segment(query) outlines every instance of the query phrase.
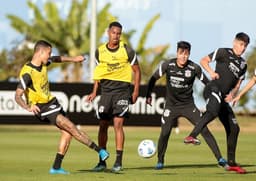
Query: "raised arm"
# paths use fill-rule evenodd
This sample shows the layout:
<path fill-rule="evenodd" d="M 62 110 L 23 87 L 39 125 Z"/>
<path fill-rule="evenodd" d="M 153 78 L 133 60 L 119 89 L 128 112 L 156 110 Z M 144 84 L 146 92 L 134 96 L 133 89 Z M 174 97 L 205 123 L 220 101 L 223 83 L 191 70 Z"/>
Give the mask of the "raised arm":
<path fill-rule="evenodd" d="M 57 62 L 55 63 L 62 62 L 81 62 L 85 60 L 86 60 L 85 56 L 80 55 L 78 56 L 54 56 L 50 57 L 50 60 L 53 62 Z"/>

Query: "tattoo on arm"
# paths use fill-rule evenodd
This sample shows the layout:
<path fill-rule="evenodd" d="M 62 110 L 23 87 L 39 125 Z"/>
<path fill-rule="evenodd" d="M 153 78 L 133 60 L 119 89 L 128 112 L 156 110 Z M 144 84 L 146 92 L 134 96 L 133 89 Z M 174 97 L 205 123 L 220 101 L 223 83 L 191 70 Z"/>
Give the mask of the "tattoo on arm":
<path fill-rule="evenodd" d="M 19 105 L 23 108 L 27 110 L 29 109 L 29 106 L 26 102 L 22 97 L 22 93 L 21 95 L 16 93 L 18 92 L 16 90 L 15 99 L 15 100 L 17 103 Z"/>

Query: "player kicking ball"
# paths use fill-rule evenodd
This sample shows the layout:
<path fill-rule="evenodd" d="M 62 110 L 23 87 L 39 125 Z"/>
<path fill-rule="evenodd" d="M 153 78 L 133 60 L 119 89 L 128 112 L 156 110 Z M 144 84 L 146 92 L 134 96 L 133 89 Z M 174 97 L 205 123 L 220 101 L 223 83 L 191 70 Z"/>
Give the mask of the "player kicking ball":
<path fill-rule="evenodd" d="M 40 121 L 49 123 L 54 124 L 60 129 L 61 136 L 56 156 L 52 167 L 49 172 L 51 174 L 69 174 L 69 172 L 65 170 L 61 167 L 62 161 L 65 155 L 68 150 L 72 137 L 73 137 L 81 143 L 98 152 L 99 156 L 102 160 L 106 160 L 109 156 L 109 153 L 105 150 L 100 148 L 91 140 L 87 134 L 78 129 L 70 119 L 65 116 L 65 113 L 62 108 L 58 101 L 55 97 L 51 95 L 49 88 L 49 84 L 47 72 L 47 67 L 53 62 L 80 62 L 84 61 L 84 56 L 68 57 L 58 56 L 50 57 L 52 49 L 52 45 L 43 40 L 39 40 L 34 47 L 34 53 L 31 61 L 25 64 L 22 68 L 20 72 L 20 80 L 17 87 L 15 95 L 15 99 L 18 104 L 23 108 L 28 111 L 33 113 Z M 23 95 L 24 95 L 26 99 L 23 99 Z"/>

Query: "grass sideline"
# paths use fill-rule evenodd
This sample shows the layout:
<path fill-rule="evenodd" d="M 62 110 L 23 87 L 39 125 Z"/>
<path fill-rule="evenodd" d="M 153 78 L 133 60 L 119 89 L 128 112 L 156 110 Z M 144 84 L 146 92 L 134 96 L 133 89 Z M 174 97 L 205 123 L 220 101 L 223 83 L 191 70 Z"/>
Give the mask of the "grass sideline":
<path fill-rule="evenodd" d="M 199 181 L 212 180 L 216 181 L 221 180 L 229 181 L 238 180 L 256 180 L 256 158 L 255 151 L 256 123 L 251 116 L 247 118 L 238 118 L 241 129 L 237 150 L 237 160 L 248 172 L 248 174 L 242 175 L 225 171 L 221 168 L 217 167 L 217 163 L 213 155 L 203 140 L 201 146 L 183 145 L 183 139 L 193 127 L 181 119 L 180 124 L 181 134 L 176 134 L 173 132 L 169 140 L 168 148 L 165 159 L 165 169 L 161 170 L 153 170 L 157 160 L 156 154 L 153 158 L 147 159 L 140 158 L 137 153 L 137 145 L 143 139 L 153 139 L 156 143 L 161 129 L 158 127 L 125 127 L 126 137 L 125 149 L 123 162 L 124 170 L 121 174 L 115 174 L 108 172 L 99 173 L 91 172 L 91 168 L 93 168 L 98 160 L 97 154 L 93 151 L 74 140 L 72 142 L 69 151 L 63 161 L 63 167 L 72 173 L 66 176 L 62 175 L 51 175 L 47 173 L 55 156 L 59 134 L 57 130 L 54 126 L 9 125 L 0 125 L 0 180 L 9 181 L 27 181 L 34 180 L 38 181 L 53 180 L 70 181 L 83 180 L 106 181 L 141 181 L 145 180 L 149 181 L 162 180 L 195 180 Z M 217 120 L 209 125 L 217 141 L 224 157 L 226 157 L 226 149 L 225 134 L 222 127 Z M 108 149 L 110 153 L 110 157 L 108 161 L 108 168 L 111 168 L 115 159 L 115 148 L 113 128 L 109 128 L 109 138 Z M 92 126 L 81 126 L 81 129 L 87 132 L 93 140 L 97 140 L 97 133 L 98 127 Z"/>

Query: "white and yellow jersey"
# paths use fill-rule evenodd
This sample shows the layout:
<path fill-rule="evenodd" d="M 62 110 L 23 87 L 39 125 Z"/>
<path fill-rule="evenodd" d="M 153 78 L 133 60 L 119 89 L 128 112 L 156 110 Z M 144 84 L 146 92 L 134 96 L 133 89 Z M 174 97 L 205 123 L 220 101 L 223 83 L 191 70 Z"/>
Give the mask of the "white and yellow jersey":
<path fill-rule="evenodd" d="M 94 71 L 94 75 L 93 79 L 96 80 L 103 80 L 101 79 L 118 81 L 131 83 L 132 79 L 132 70 L 131 66 L 135 64 L 138 64 L 137 59 L 136 53 L 131 49 L 126 46 L 123 42 L 120 42 L 118 48 L 114 50 L 110 50 L 107 46 L 107 44 L 104 44 L 99 47 L 96 51 L 96 61 L 97 65 Z"/>
<path fill-rule="evenodd" d="M 55 97 L 50 94 L 49 85 L 49 84 L 47 72 L 47 65 L 43 65 L 39 67 L 34 66 L 34 65 L 29 62 L 30 63 L 25 64 L 21 70 L 20 75 L 20 82 L 18 86 L 19 87 L 25 90 L 25 94 L 27 101 L 28 104 L 45 103 L 47 103 Z"/>

